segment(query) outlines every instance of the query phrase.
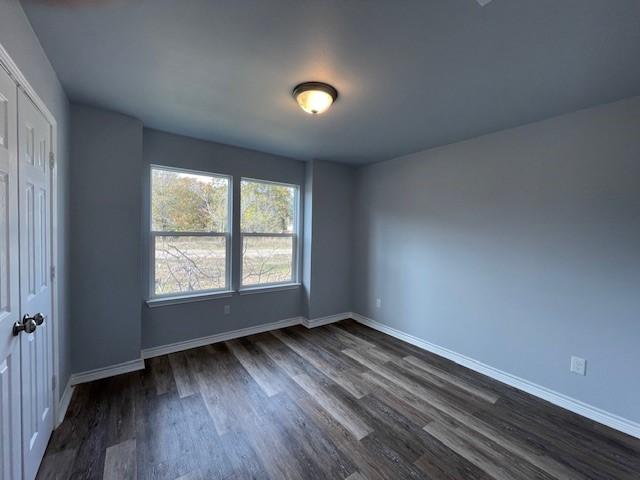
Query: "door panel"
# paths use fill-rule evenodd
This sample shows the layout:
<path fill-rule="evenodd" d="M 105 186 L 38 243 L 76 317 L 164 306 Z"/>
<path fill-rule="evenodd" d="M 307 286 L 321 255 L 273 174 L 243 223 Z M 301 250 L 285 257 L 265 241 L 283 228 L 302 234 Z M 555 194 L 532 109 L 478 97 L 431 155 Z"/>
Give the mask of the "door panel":
<path fill-rule="evenodd" d="M 21 333 L 20 338 L 21 347 L 22 403 L 22 442 L 24 478 L 30 480 L 34 478 L 43 455 L 53 426 L 52 363 L 52 334 L 49 320 L 51 316 L 51 295 L 49 277 L 50 266 L 49 245 L 50 208 L 49 157 L 51 134 L 51 128 L 43 115 L 23 92 L 18 92 L 18 144 L 20 279 L 20 292 L 21 314 L 35 315 L 40 312 L 46 320 L 31 334 Z"/>
<path fill-rule="evenodd" d="M 19 320 L 19 269 L 18 196 L 17 123 L 17 87 L 6 72 L 0 66 L 0 441 L 0 480 L 12 480 L 22 478 L 21 395 L 20 370 L 21 366 L 20 349 L 20 338 L 13 335 L 13 324 Z"/>

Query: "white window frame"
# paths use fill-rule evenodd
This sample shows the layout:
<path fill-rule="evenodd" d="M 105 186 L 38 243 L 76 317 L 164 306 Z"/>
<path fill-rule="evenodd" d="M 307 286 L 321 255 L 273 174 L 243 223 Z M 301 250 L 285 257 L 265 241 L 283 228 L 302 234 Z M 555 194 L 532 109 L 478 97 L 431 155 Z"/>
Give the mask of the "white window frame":
<path fill-rule="evenodd" d="M 232 175 L 219 174 L 210 172 L 151 164 L 149 179 L 149 223 L 150 239 L 149 246 L 150 250 L 149 265 L 149 300 L 176 299 L 195 297 L 205 297 L 218 294 L 224 294 L 232 292 L 232 265 L 231 261 L 232 251 L 233 207 L 233 179 Z M 153 169 L 159 170 L 226 179 L 228 183 L 227 214 L 227 232 L 191 232 L 157 231 L 153 230 Z M 189 237 L 199 236 L 208 237 L 225 237 L 225 286 L 221 288 L 200 290 L 189 292 L 174 292 L 162 294 L 156 294 L 155 289 L 155 245 L 157 236 L 172 237 L 178 237 L 182 236 Z"/>
<path fill-rule="evenodd" d="M 239 246 L 240 252 L 239 278 L 238 283 L 240 292 L 248 292 L 254 290 L 270 289 L 276 287 L 296 286 L 299 285 L 299 274 L 300 244 L 299 240 L 300 228 L 300 186 L 296 184 L 259 179 L 247 177 L 240 177 L 240 216 L 239 220 L 240 240 Z M 247 181 L 251 182 L 275 185 L 293 188 L 295 192 L 293 210 L 294 214 L 293 223 L 293 233 L 259 233 L 251 232 L 243 233 L 242 228 L 242 181 Z M 243 263 L 244 237 L 277 237 L 292 238 L 292 262 L 291 266 L 292 276 L 290 280 L 279 282 L 274 282 L 244 285 L 243 282 Z"/>

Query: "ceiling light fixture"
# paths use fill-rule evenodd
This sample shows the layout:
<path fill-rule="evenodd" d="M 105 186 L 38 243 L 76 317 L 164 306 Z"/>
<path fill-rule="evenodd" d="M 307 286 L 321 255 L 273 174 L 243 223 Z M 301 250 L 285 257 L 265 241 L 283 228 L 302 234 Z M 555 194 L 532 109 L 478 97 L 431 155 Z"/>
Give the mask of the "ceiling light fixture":
<path fill-rule="evenodd" d="M 305 82 L 296 86 L 293 90 L 292 94 L 301 108 L 306 112 L 313 115 L 322 113 L 326 111 L 338 97 L 338 93 L 336 89 L 330 85 L 319 82 Z"/>

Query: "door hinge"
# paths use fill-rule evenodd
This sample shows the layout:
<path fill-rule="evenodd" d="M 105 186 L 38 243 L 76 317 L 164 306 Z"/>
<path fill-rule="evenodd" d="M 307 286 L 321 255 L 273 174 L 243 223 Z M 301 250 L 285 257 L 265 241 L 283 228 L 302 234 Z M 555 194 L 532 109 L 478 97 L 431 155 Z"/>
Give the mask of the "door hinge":
<path fill-rule="evenodd" d="M 53 169 L 55 166 L 55 155 L 53 151 L 51 151 L 49 155 L 49 165 L 50 169 Z"/>
<path fill-rule="evenodd" d="M 57 382 L 57 378 L 54 374 L 52 377 L 52 391 L 55 391 Z"/>
<path fill-rule="evenodd" d="M 56 273 L 56 269 L 55 266 L 51 266 L 50 269 L 50 278 L 52 281 L 55 280 Z"/>

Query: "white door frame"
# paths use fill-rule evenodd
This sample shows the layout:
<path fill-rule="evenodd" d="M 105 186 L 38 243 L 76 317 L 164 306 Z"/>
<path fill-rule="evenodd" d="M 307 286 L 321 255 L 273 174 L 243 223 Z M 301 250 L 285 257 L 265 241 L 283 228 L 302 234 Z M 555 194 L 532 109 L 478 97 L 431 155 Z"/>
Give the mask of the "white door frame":
<path fill-rule="evenodd" d="M 55 274 L 51 280 L 52 287 L 51 292 L 52 309 L 51 309 L 53 332 L 51 350 L 53 357 L 53 373 L 55 381 L 55 387 L 53 391 L 53 397 L 54 427 L 57 427 L 62 420 L 60 416 L 60 380 L 59 369 L 60 365 L 59 350 L 59 320 L 62 316 L 58 285 L 58 213 L 57 202 L 60 197 L 58 175 L 58 140 L 57 135 L 58 129 L 56 119 L 47 106 L 27 80 L 1 43 L 0 46 L 0 68 L 4 67 L 20 89 L 29 97 L 45 117 L 51 126 L 51 151 L 55 159 L 54 168 L 50 168 L 51 202 L 51 220 L 50 251 L 51 265 Z"/>

